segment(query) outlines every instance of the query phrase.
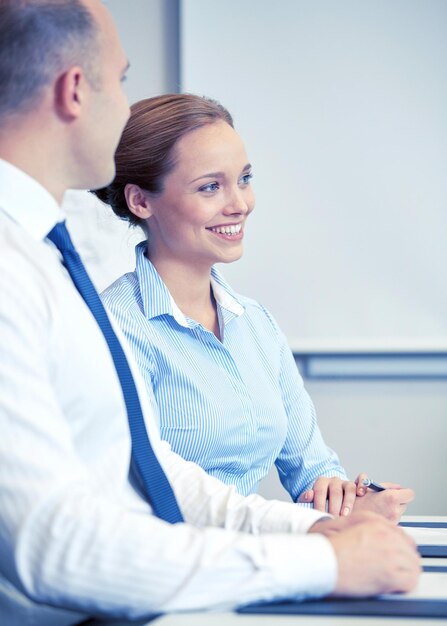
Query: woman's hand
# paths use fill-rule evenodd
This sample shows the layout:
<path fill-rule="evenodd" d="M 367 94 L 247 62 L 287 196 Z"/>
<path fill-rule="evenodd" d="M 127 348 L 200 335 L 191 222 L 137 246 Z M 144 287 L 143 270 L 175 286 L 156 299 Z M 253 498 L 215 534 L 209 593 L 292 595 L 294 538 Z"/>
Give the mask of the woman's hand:
<path fill-rule="evenodd" d="M 355 501 L 357 496 L 362 497 L 366 491 L 364 487 L 360 487 L 357 483 L 359 479 L 365 478 L 367 474 L 360 474 L 356 481 L 352 481 L 346 480 L 336 477 L 331 478 L 322 476 L 315 481 L 313 488 L 302 493 L 298 500 L 301 503 L 313 503 L 314 509 L 326 511 L 335 516 L 348 516 L 353 510 Z"/>
<path fill-rule="evenodd" d="M 386 490 L 377 493 L 367 489 L 363 484 L 363 480 L 368 477 L 366 473 L 360 473 L 354 481 L 343 480 L 337 477 L 331 478 L 322 476 L 315 481 L 313 488 L 302 493 L 297 502 L 312 503 L 315 509 L 328 512 L 335 516 L 348 516 L 353 510 L 360 511 L 371 511 L 379 514 L 396 523 L 398 522 L 408 503 L 414 499 L 414 492 L 409 489 L 402 489 L 398 483 L 382 483 Z"/>
<path fill-rule="evenodd" d="M 383 482 L 382 485 L 387 488 L 383 491 L 377 493 L 368 489 L 364 497 L 356 499 L 354 506 L 354 511 L 370 511 L 378 513 L 394 523 L 398 523 L 407 506 L 415 497 L 413 490 L 406 488 L 402 488 L 394 483 Z"/>

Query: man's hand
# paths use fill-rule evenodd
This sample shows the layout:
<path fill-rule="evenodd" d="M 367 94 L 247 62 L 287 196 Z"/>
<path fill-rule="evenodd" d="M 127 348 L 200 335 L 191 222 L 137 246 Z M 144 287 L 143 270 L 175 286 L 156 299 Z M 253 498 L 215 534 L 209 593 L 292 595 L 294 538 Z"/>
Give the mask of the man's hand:
<path fill-rule="evenodd" d="M 309 532 L 319 532 L 326 535 L 334 548 L 338 565 L 338 573 L 334 596 L 370 596 L 382 593 L 401 592 L 411 591 L 416 587 L 421 570 L 420 558 L 413 540 L 399 528 L 381 517 L 372 513 L 354 514 L 348 518 L 340 518 L 329 520 L 321 520 L 312 526 Z"/>

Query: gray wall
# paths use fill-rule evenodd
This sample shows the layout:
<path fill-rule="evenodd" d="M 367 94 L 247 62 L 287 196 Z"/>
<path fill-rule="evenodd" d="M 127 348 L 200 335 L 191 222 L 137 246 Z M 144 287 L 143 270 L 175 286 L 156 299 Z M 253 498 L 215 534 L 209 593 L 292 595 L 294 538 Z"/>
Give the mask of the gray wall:
<path fill-rule="evenodd" d="M 179 69 L 178 0 L 107 0 L 105 2 L 115 20 L 130 63 L 130 67 L 124 87 L 131 104 L 143 98 L 153 96 L 161 93 L 178 91 L 179 79 Z M 123 273 L 134 268 L 134 245 L 144 237 L 139 230 L 129 229 L 127 225 L 116 218 L 110 209 L 98 201 L 89 193 L 81 191 L 69 191 L 66 195 L 64 204 L 73 237 L 89 269 L 91 276 L 100 292 Z"/>
<path fill-rule="evenodd" d="M 409 513 L 447 514 L 446 462 L 447 414 L 447 382 L 416 381 L 345 381 L 339 382 L 307 381 L 306 385 L 316 405 L 321 429 L 328 444 L 337 451 L 350 475 L 366 469 L 376 480 L 393 480 L 415 488 L 418 496 Z M 178 3 L 170 0 L 108 0 L 108 5 L 115 18 L 131 63 L 126 89 L 131 102 L 158 93 L 177 90 L 179 83 L 178 58 Z M 133 244 L 142 237 L 138 232 L 131 232 L 112 215 L 110 211 L 85 192 L 72 192 L 67 195 L 66 207 L 74 237 L 100 290 L 122 273 L 133 267 Z M 288 202 L 274 207 L 282 216 L 272 221 L 271 230 L 276 237 L 277 221 L 284 225 L 295 219 L 296 211 Z M 262 484 L 261 492 L 271 497 L 287 498 L 273 473 Z M 256 24 L 259 13 L 269 3 L 263 2 L 244 24 L 249 42 L 256 36 L 263 36 Z M 409 312 L 420 304 L 417 293 L 409 293 L 406 307 Z M 247 245 L 255 254 L 259 254 L 259 242 L 252 238 Z M 254 225 L 260 214 L 259 205 L 264 200 L 258 189 L 258 211 L 250 218 Z M 226 31 L 225 37 L 228 47 L 234 43 L 236 34 Z M 242 58 L 239 71 L 250 73 L 250 65 Z M 230 269 L 232 282 L 237 280 L 239 263 Z M 218 8 L 222 13 L 222 3 L 206 1 L 208 8 Z M 274 302 L 269 305 L 276 317 L 281 318 L 282 314 Z M 420 3 L 422 14 L 425 8 L 437 2 Z M 253 102 L 251 115 L 256 118 L 257 106 Z M 265 82 L 265 97 L 269 97 L 269 83 Z M 319 237 L 316 233 L 310 233 L 309 246 L 312 247 L 312 236 Z M 446 287 L 440 280 L 435 288 Z M 266 167 L 260 163 L 257 172 Z M 215 19 L 207 12 L 207 20 Z M 246 97 L 251 97 L 248 87 Z"/>
<path fill-rule="evenodd" d="M 131 65 L 125 87 L 130 103 L 162 93 L 179 91 L 179 5 L 178 0 L 132 0 L 128 2 L 124 0 L 106 0 L 106 4 L 114 18 Z"/>
<path fill-rule="evenodd" d="M 349 475 L 353 477 L 360 471 L 366 470 L 377 480 L 391 480 L 415 489 L 417 498 L 407 511 L 411 514 L 445 515 L 447 511 L 447 489 L 444 485 L 446 477 L 447 402 L 446 382 L 408 381 L 358 381 L 354 382 L 304 381 L 316 407 L 320 426 L 327 444 L 337 451 Z M 261 493 L 269 497 L 288 498 L 273 471 L 261 485 Z"/>

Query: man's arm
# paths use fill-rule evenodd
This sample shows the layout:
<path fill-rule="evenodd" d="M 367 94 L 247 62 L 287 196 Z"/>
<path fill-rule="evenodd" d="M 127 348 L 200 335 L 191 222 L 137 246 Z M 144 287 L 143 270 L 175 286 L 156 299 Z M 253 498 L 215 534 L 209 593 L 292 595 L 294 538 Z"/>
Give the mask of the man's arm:
<path fill-rule="evenodd" d="M 88 464 L 74 440 L 76 434 L 63 413 L 52 381 L 59 375 L 51 361 L 53 346 L 48 329 L 53 313 L 42 293 L 41 276 L 30 276 L 29 265 L 22 267 L 19 256 L 7 263 L 0 262 L 0 377 L 0 532 L 1 574 L 19 590 L 36 602 L 66 608 L 88 615 L 93 613 L 137 617 L 160 611 L 224 607 L 261 599 L 325 594 L 333 589 L 336 579 L 336 563 L 333 549 L 326 538 L 277 534 L 257 536 L 233 529 L 256 532 L 270 528 L 279 531 L 285 522 L 276 520 L 275 506 L 254 500 L 245 502 L 229 488 L 222 486 L 216 496 L 216 481 L 175 457 L 173 470 L 163 451 L 158 452 L 172 480 L 185 467 L 184 480 L 173 485 L 187 519 L 203 525 L 216 524 L 230 528 L 198 528 L 189 523 L 172 526 L 152 516 L 148 507 L 128 488 L 127 471 L 117 483 L 94 467 L 94 451 L 99 442 L 90 442 L 94 447 Z M 119 453 L 128 456 L 129 442 L 123 441 Z M 191 492 L 187 492 L 187 483 L 198 480 Z M 95 346 L 91 345 L 91 360 L 95 360 Z M 122 458 L 112 459 L 111 463 L 122 463 Z M 67 333 L 77 332 L 75 328 L 67 328 Z"/>
<path fill-rule="evenodd" d="M 0 258 L 0 385 L 0 535 L 0 574 L 35 602 L 73 610 L 83 614 L 121 615 L 131 618 L 161 611 L 230 607 L 247 602 L 288 597 L 320 596 L 332 592 L 338 583 L 337 568 L 348 566 L 353 551 L 343 539 L 334 547 L 331 539 L 318 534 L 311 536 L 280 531 L 305 530 L 319 513 L 308 511 L 299 512 L 294 504 L 268 503 L 255 496 L 246 500 L 224 485 L 216 492 L 216 481 L 170 453 L 153 438 L 154 445 L 173 485 L 187 520 L 201 525 L 218 524 L 228 528 L 195 527 L 189 523 L 172 526 L 152 516 L 148 508 L 129 488 L 125 471 L 121 481 L 95 469 L 94 452 L 99 443 L 93 441 L 89 466 L 85 450 L 76 448 L 74 433 L 60 409 L 60 400 L 55 393 L 53 381 L 58 374 L 49 364 L 52 347 L 47 328 L 53 313 L 42 293 L 39 276 L 30 276 L 29 267 L 20 269 L 20 258 L 5 265 Z M 117 457 L 110 460 L 111 466 L 120 465 L 129 451 L 129 441 L 123 441 Z M 375 588 L 380 591 L 380 579 L 375 580 Z M 18 284 L 15 269 L 23 280 Z"/>

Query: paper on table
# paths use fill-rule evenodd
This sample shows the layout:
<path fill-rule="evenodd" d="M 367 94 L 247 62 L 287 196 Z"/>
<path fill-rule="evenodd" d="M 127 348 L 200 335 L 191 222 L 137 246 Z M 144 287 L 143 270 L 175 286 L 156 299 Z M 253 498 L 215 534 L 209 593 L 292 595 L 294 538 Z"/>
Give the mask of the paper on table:
<path fill-rule="evenodd" d="M 436 528 L 414 527 L 401 527 L 405 532 L 414 539 L 417 545 L 434 545 L 447 546 L 447 528 Z"/>
<path fill-rule="evenodd" d="M 447 600 L 447 573 L 443 573 L 429 572 L 431 573 L 422 572 L 417 588 L 411 592 L 403 594 L 384 594 L 378 597 L 383 599 L 392 600 L 414 599 L 425 600 Z"/>

